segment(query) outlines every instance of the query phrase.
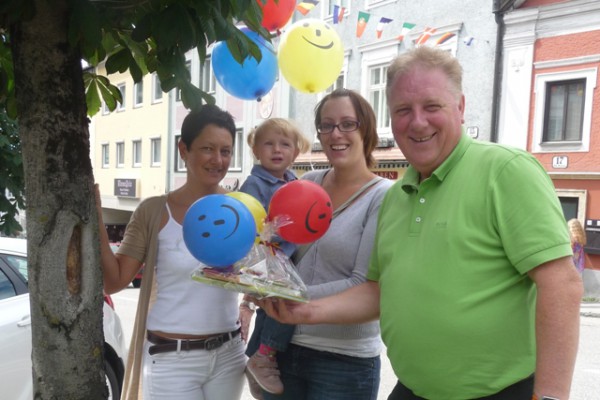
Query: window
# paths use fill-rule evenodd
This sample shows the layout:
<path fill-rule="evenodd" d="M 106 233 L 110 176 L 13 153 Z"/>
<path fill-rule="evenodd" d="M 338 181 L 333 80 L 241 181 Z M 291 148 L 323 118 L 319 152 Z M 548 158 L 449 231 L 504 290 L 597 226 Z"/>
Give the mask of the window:
<path fill-rule="evenodd" d="M 134 84 L 134 107 L 139 107 L 143 105 L 143 80 L 139 82 Z"/>
<path fill-rule="evenodd" d="M 598 73 L 597 68 L 590 68 L 580 70 L 560 72 L 540 73 L 535 76 L 535 105 L 532 152 L 583 151 L 589 151 L 592 120 L 592 113 L 593 93 L 596 83 Z"/>
<path fill-rule="evenodd" d="M 234 147 L 231 161 L 229 170 L 241 170 L 243 165 L 243 155 L 244 145 L 243 130 L 240 128 L 236 130 L 236 135 Z"/>
<path fill-rule="evenodd" d="M 174 145 L 175 153 L 175 171 L 179 172 L 183 172 L 186 171 L 186 167 L 185 163 L 181 157 L 179 151 L 178 146 L 179 140 L 180 142 L 181 135 L 177 135 L 176 137 L 175 135 L 175 147 Z"/>
<path fill-rule="evenodd" d="M 582 135 L 583 113 L 584 109 L 585 87 L 585 79 L 579 79 L 570 81 L 550 82 L 546 83 L 546 106 L 544 119 L 543 138 L 543 142 L 572 141 L 580 141 Z"/>
<path fill-rule="evenodd" d="M 136 140 L 132 141 L 132 153 L 133 167 L 140 167 L 142 163 L 142 144 L 141 140 Z"/>
<path fill-rule="evenodd" d="M 390 120 L 385 93 L 387 77 L 387 67 L 398 54 L 398 45 L 392 41 L 376 42 L 359 46 L 358 49 L 361 55 L 360 71 L 361 83 L 361 93 L 371 104 L 375 112 L 378 125 L 377 131 L 381 139 L 387 138 L 391 138 Z"/>
<path fill-rule="evenodd" d="M 216 91 L 216 78 L 213 72 L 211 62 L 211 58 L 207 57 L 204 63 L 200 69 L 200 89 L 210 94 L 214 94 Z"/>
<path fill-rule="evenodd" d="M 161 139 L 159 138 L 152 138 L 151 141 L 151 166 L 160 166 L 161 164 Z"/>
<path fill-rule="evenodd" d="M 108 168 L 109 166 L 109 144 L 102 144 L 102 168 Z"/>
<path fill-rule="evenodd" d="M 117 104 L 117 111 L 121 111 L 125 110 L 126 102 L 126 87 L 125 83 L 122 83 L 117 85 L 122 97 L 122 102 Z"/>
<path fill-rule="evenodd" d="M 582 221 L 585 219 L 587 204 L 587 191 L 578 189 L 556 189 L 556 192 L 562 207 L 564 216 L 567 221 L 572 218 L 576 218 Z"/>
<path fill-rule="evenodd" d="M 106 115 L 110 114 L 110 111 L 106 103 L 104 102 L 102 102 L 102 115 Z"/>
<path fill-rule="evenodd" d="M 389 130 L 390 126 L 390 119 L 385 92 L 386 88 L 387 72 L 387 63 L 386 65 L 372 66 L 369 71 L 368 100 L 374 109 L 378 126 L 378 130 Z"/>
<path fill-rule="evenodd" d="M 176 101 L 181 101 L 181 90 L 178 88 L 176 92 Z M 186 68 L 191 75 L 191 62 L 192 61 L 188 60 L 185 65 L 186 65 Z"/>
<path fill-rule="evenodd" d="M 162 101 L 163 93 L 158 75 L 155 73 L 153 73 L 152 78 L 153 91 L 152 92 L 152 101 L 153 103 L 157 103 Z"/>
<path fill-rule="evenodd" d="M 124 149 L 125 145 L 124 142 L 120 142 L 116 143 L 116 167 L 121 168 L 124 166 Z"/>

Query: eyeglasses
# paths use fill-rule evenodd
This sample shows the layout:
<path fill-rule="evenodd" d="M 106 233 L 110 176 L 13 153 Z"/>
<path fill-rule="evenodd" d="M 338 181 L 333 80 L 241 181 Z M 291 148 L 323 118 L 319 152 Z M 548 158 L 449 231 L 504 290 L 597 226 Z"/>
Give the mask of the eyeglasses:
<path fill-rule="evenodd" d="M 322 123 L 317 126 L 317 132 L 321 134 L 329 134 L 333 132 L 336 127 L 340 132 L 352 132 L 358 129 L 361 124 L 357 121 L 347 120 L 341 122 L 337 124 L 326 123 Z"/>

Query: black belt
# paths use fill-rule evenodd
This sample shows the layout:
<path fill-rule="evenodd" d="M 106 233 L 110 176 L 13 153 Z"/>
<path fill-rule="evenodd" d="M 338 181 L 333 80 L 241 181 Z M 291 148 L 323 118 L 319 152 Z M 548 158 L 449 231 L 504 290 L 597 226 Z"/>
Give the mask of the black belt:
<path fill-rule="evenodd" d="M 149 331 L 147 333 L 147 340 L 154 345 L 149 347 L 149 354 L 152 355 L 159 353 L 178 351 L 201 350 L 213 350 L 218 348 L 235 337 L 241 332 L 241 327 L 236 330 L 229 332 L 218 334 L 202 339 L 170 339 L 159 336 Z"/>

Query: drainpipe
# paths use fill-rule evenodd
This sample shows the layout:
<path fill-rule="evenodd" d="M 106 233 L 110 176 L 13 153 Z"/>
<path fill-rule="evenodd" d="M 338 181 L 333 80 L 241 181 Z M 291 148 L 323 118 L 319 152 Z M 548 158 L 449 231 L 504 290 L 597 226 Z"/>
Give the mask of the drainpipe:
<path fill-rule="evenodd" d="M 498 142 L 499 114 L 499 107 L 500 103 L 503 73 L 503 47 L 505 31 L 504 14 L 513 9 L 520 7 L 526 0 L 494 0 L 494 7 L 493 11 L 497 25 L 494 73 L 492 105 L 492 117 L 490 133 L 490 142 Z"/>

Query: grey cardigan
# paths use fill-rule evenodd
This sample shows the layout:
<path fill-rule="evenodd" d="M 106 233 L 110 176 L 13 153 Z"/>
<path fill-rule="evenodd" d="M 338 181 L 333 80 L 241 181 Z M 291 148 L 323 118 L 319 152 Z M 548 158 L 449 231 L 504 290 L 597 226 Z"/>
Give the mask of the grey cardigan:
<path fill-rule="evenodd" d="M 365 282 L 371 253 L 375 237 L 379 207 L 386 191 L 394 183 L 386 179 L 381 179 L 356 199 L 344 210 L 334 218 L 326 234 L 307 248 L 300 261 L 296 265 L 299 274 L 308 288 L 310 298 L 315 299 L 331 295 Z M 367 323 L 350 325 L 298 325 L 292 342 L 298 344 L 310 347 L 310 338 L 304 335 L 314 336 L 317 344 L 329 339 L 336 341 L 336 347 L 345 347 L 343 340 L 376 338 L 373 343 L 379 343 L 379 320 Z M 329 170 L 308 172 L 302 178 L 321 184 Z M 354 345 L 350 343 L 344 353 L 350 355 L 353 351 Z M 298 343 L 298 336 L 303 334 L 302 340 Z"/>

